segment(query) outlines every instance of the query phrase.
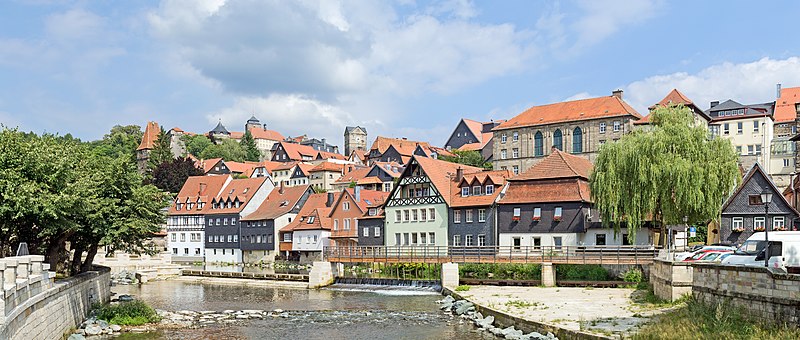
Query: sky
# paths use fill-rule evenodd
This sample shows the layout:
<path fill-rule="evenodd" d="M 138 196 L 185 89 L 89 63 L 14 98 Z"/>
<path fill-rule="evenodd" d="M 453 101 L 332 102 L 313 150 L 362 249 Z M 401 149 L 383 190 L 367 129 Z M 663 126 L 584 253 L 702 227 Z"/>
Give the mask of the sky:
<path fill-rule="evenodd" d="M 345 126 L 365 126 L 372 140 L 378 135 L 426 141 L 442 146 L 461 118 L 481 120 L 509 119 L 531 106 L 575 99 L 610 95 L 614 89 L 624 89 L 624 99 L 642 114 L 675 87 L 705 110 L 710 101 L 732 99 L 745 104 L 774 101 L 778 82 L 785 88 L 800 86 L 800 35 L 796 22 L 800 1 L 695 1 L 691 0 L 551 1 L 503 0 L 386 1 L 284 0 L 110 1 L 8 0 L 0 3 L 0 124 L 28 131 L 70 134 L 85 140 L 101 139 L 114 125 L 145 125 L 147 121 L 198 133 L 209 131 L 220 121 L 231 131 L 240 131 L 251 114 L 286 136 L 308 135 L 342 145 Z"/>

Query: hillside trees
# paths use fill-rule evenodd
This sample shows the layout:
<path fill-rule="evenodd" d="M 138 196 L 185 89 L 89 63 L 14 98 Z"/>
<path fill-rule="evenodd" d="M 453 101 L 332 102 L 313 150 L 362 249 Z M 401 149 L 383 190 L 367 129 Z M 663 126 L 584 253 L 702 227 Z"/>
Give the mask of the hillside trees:
<path fill-rule="evenodd" d="M 468 165 L 486 169 L 492 169 L 492 164 L 484 161 L 484 159 L 480 152 L 472 150 L 467 151 L 457 150 L 453 150 L 452 152 L 455 156 L 440 156 L 439 159 L 450 162 Z"/>
<path fill-rule="evenodd" d="M 204 175 L 204 171 L 196 167 L 194 160 L 181 157 L 161 164 L 153 170 L 152 177 L 150 183 L 163 190 L 172 193 L 178 193 L 189 176 L 200 176 Z"/>
<path fill-rule="evenodd" d="M 245 161 L 257 162 L 261 160 L 261 154 L 256 145 L 256 143 L 249 129 L 244 133 L 244 134 L 239 143 L 241 147 L 245 153 Z"/>

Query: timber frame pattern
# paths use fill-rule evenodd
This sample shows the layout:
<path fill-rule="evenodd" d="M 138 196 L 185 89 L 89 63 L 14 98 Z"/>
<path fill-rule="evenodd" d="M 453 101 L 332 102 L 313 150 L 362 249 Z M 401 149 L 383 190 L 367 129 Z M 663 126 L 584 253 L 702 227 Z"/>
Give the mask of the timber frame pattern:
<path fill-rule="evenodd" d="M 430 179 L 414 158 L 412 159 L 402 175 L 399 182 L 387 203 L 387 207 L 406 206 L 412 205 L 435 204 L 446 203 Z M 427 195 L 423 196 L 409 197 L 402 197 L 402 194 L 408 185 L 415 185 L 417 184 L 428 184 L 428 190 Z"/>

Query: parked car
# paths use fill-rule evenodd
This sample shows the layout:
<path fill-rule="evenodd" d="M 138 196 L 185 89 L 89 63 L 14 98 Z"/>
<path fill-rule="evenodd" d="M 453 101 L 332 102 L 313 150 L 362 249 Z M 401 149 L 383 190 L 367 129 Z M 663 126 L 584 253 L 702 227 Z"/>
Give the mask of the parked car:
<path fill-rule="evenodd" d="M 675 261 L 682 261 L 686 259 L 694 256 L 699 253 L 703 253 L 713 251 L 735 251 L 736 248 L 728 246 L 704 246 L 699 249 L 692 252 L 688 252 L 676 253 L 674 257 Z"/>
<path fill-rule="evenodd" d="M 726 253 L 722 254 L 712 261 L 712 262 L 716 263 L 720 263 L 725 259 L 730 256 L 734 254 L 733 252 L 729 252 L 731 253 Z"/>
<path fill-rule="evenodd" d="M 771 232 L 768 236 L 770 253 L 768 263 L 770 267 L 784 269 L 791 273 L 800 273 L 800 231 L 782 231 L 778 232 Z M 757 232 L 751 236 L 736 250 L 734 254 L 725 258 L 720 264 L 729 265 L 764 266 L 765 263 L 767 243 L 764 232 Z"/>
<path fill-rule="evenodd" d="M 733 250 L 709 250 L 711 251 L 699 252 L 694 255 L 683 260 L 685 262 L 703 262 L 712 261 L 718 257 L 723 254 L 733 253 Z"/>

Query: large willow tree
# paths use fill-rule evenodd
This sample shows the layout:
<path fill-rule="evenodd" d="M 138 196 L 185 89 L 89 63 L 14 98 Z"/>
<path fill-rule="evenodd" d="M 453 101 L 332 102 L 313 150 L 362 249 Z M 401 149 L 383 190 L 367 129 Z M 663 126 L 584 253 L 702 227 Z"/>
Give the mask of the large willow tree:
<path fill-rule="evenodd" d="M 737 163 L 737 155 L 729 140 L 719 138 L 709 138 L 709 132 L 703 127 L 695 125 L 692 112 L 682 105 L 656 108 L 651 114 L 652 129 L 635 131 L 622 137 L 618 142 L 605 144 L 601 149 L 590 178 L 591 195 L 605 225 L 619 231 L 622 222 L 629 228 L 629 239 L 634 240 L 636 231 L 647 221 L 654 221 L 658 226 L 682 224 L 685 215 L 690 222 L 708 221 L 717 218 L 723 201 L 736 186 L 740 178 Z"/>

